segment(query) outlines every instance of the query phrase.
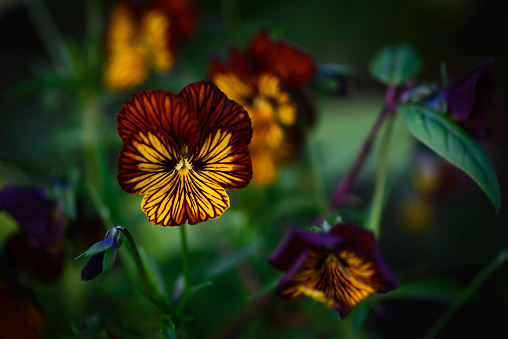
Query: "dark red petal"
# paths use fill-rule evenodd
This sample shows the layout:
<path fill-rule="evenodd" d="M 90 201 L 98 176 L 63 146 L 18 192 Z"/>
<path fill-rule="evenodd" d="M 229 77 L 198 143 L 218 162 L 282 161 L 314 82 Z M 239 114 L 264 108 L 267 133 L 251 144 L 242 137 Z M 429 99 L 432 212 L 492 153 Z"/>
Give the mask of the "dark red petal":
<path fill-rule="evenodd" d="M 213 78 L 214 75 L 220 73 L 226 74 L 231 73 L 235 74 L 238 77 L 244 79 L 248 79 L 251 77 L 253 70 L 247 58 L 234 46 L 229 46 L 229 56 L 230 60 L 226 62 L 219 61 L 218 57 L 210 57 L 210 78 Z"/>
<path fill-rule="evenodd" d="M 124 143 L 128 141 L 130 134 L 139 130 L 154 126 L 160 128 L 165 132 L 174 140 L 185 143 L 189 147 L 195 145 L 199 139 L 199 126 L 194 111 L 190 110 L 180 96 L 161 90 L 149 90 L 140 92 L 132 96 L 121 108 L 117 118 L 117 130 Z"/>
<path fill-rule="evenodd" d="M 261 31 L 254 39 L 251 43 L 249 49 L 248 54 L 255 67 L 260 71 L 269 71 L 278 75 L 282 80 L 285 87 L 289 89 L 297 88 L 306 84 L 313 76 L 316 68 L 313 59 L 299 48 L 289 42 L 281 41 L 276 41 L 270 40 L 266 31 Z"/>
<path fill-rule="evenodd" d="M 226 95 L 213 83 L 209 81 L 201 81 L 187 85 L 179 94 L 183 99 L 191 110 L 196 113 L 202 130 L 204 130 L 215 125 L 224 126 L 228 127 L 237 132 L 244 140 L 247 145 L 250 143 L 252 136 L 252 129 L 250 117 L 243 107 L 234 101 L 228 99 Z"/>

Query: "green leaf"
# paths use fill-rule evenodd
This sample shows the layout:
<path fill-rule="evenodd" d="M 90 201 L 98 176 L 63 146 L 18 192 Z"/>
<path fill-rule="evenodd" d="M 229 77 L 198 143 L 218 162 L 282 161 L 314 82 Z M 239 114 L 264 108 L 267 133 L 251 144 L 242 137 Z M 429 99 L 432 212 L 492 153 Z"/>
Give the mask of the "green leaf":
<path fill-rule="evenodd" d="M 113 266 L 116 259 L 117 253 L 117 248 L 114 248 L 111 250 L 106 251 L 104 255 L 102 268 L 103 270 L 99 281 L 97 282 L 101 282 L 110 272 Z"/>
<path fill-rule="evenodd" d="M 469 175 L 482 189 L 492 202 L 497 212 L 499 212 L 501 202 L 499 184 L 494 170 L 489 160 L 478 144 L 458 126 L 442 114 L 433 111 L 425 107 L 417 105 L 407 105 L 399 107 L 399 114 L 413 135 L 420 141 L 454 165 Z"/>
<path fill-rule="evenodd" d="M 111 248 L 113 244 L 113 241 L 109 240 L 111 241 L 101 241 L 94 244 L 85 252 L 83 253 L 79 256 L 74 259 L 75 260 L 81 260 L 89 258 L 94 255 L 107 250 Z"/>
<path fill-rule="evenodd" d="M 164 336 L 167 339 L 176 339 L 175 325 L 174 324 L 169 316 L 164 316 L 161 320 L 161 332 Z"/>
<path fill-rule="evenodd" d="M 371 75 L 377 80 L 384 84 L 399 86 L 415 76 L 420 72 L 422 65 L 420 57 L 410 46 L 401 44 L 403 45 L 391 46 L 386 46 L 375 54 L 370 61 L 369 68 Z"/>

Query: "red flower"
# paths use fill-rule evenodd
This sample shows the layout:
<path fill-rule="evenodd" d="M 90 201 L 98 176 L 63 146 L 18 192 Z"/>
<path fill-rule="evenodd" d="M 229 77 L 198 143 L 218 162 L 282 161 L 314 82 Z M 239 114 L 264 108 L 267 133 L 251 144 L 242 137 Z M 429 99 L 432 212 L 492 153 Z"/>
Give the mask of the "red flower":
<path fill-rule="evenodd" d="M 207 220 L 220 217 L 229 206 L 229 198 L 225 191 L 243 188 L 250 182 L 252 175 L 252 167 L 248 147 L 252 134 L 250 119 L 247 113 L 240 105 L 226 97 L 213 83 L 203 81 L 187 85 L 178 95 L 160 90 L 144 91 L 136 94 L 123 105 L 117 118 L 118 132 L 124 144 L 119 156 L 118 169 L 118 181 L 123 190 L 129 193 L 145 195 L 141 207 L 151 222 L 157 225 L 170 226 L 180 225 L 185 223 L 194 224 Z"/>

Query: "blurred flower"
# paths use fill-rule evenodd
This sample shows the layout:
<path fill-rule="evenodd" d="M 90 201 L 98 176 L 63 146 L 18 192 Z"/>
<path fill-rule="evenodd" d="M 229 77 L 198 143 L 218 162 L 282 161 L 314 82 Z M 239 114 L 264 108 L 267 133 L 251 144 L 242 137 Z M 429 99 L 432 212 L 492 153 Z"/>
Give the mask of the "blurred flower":
<path fill-rule="evenodd" d="M 133 88 L 144 82 L 148 75 L 150 67 L 159 73 L 167 72 L 173 67 L 176 49 L 193 33 L 196 21 L 196 9 L 191 1 L 185 0 L 152 0 L 143 2 L 127 1 L 120 1 L 116 3 L 111 11 L 108 27 L 106 33 L 106 48 L 107 56 L 106 60 L 105 81 L 107 86 L 114 90 L 120 90 Z"/>
<path fill-rule="evenodd" d="M 282 162 L 292 160 L 296 152 L 298 140 L 297 114 L 295 104 L 291 98 L 289 90 L 297 91 L 311 79 L 315 71 L 314 61 L 305 53 L 296 47 L 286 42 L 270 40 L 267 32 L 263 31 L 254 38 L 249 47 L 247 55 L 244 55 L 235 48 L 230 48 L 230 62 L 223 63 L 215 59 L 211 60 L 211 72 L 210 77 L 228 97 L 242 105 L 248 112 L 252 120 L 253 136 L 250 148 L 253 166 L 253 181 L 259 185 L 267 185 L 275 181 L 277 177 L 277 169 Z M 307 107 L 311 107 L 306 97 L 301 95 L 302 101 Z"/>
<path fill-rule="evenodd" d="M 123 190 L 129 193 L 145 195 L 140 205 L 150 221 L 156 225 L 170 226 L 181 225 L 185 223 L 194 224 L 207 220 L 220 217 L 230 205 L 226 190 L 240 189 L 246 187 L 252 178 L 252 168 L 248 145 L 253 135 L 249 116 L 242 106 L 229 99 L 212 82 L 202 81 L 188 85 L 177 95 L 160 90 L 144 91 L 136 94 L 123 105 L 117 118 L 118 132 L 124 144 L 119 156 L 118 169 L 118 181 Z"/>
<path fill-rule="evenodd" d="M 490 77 L 489 72 L 495 60 L 492 57 L 479 64 L 447 85 L 443 92 L 443 97 L 447 103 L 449 112 L 452 119 L 457 121 L 464 129 L 477 138 L 483 138 L 487 136 L 487 114 L 492 98 L 493 83 Z"/>
<path fill-rule="evenodd" d="M 31 291 L 25 288 L 5 277 L 0 276 L 0 338 L 10 339 L 13 338 L 22 339 L 39 338 L 44 324 L 42 313 L 35 297 Z"/>
<path fill-rule="evenodd" d="M 20 228 L 27 236 L 35 248 L 49 247 L 54 245 L 61 239 L 63 232 L 63 216 L 61 210 L 56 201 L 46 197 L 43 189 L 34 187 L 14 186 L 6 186 L 0 192 L 0 210 L 4 210 L 12 216 L 17 221 Z"/>
<path fill-rule="evenodd" d="M 336 224 L 328 232 L 320 234 L 293 228 L 268 259 L 271 265 L 288 273 L 281 280 L 276 289 L 277 294 L 284 299 L 294 299 L 306 295 L 339 312 L 341 319 L 348 315 L 352 308 L 373 293 L 386 293 L 396 288 L 398 284 L 386 265 L 380 254 L 373 233 L 348 224 Z"/>
<path fill-rule="evenodd" d="M 59 203 L 47 197 L 42 188 L 18 186 L 6 186 L 0 192 L 0 210 L 4 210 L 12 216 L 17 222 L 22 232 L 14 234 L 5 244 L 6 253 L 11 262 L 17 269 L 21 269 L 42 280 L 50 281 L 59 277 L 63 267 L 63 255 L 61 243 L 64 227 L 64 217 Z"/>
<path fill-rule="evenodd" d="M 111 270 L 116 259 L 118 249 L 122 244 L 122 226 L 118 226 L 113 228 L 106 233 L 104 240 L 96 243 L 89 248 L 86 252 L 74 259 L 79 260 L 90 258 L 86 265 L 84 267 L 81 272 L 81 281 L 88 281 L 93 279 L 102 273 L 101 280 L 104 279 Z"/>

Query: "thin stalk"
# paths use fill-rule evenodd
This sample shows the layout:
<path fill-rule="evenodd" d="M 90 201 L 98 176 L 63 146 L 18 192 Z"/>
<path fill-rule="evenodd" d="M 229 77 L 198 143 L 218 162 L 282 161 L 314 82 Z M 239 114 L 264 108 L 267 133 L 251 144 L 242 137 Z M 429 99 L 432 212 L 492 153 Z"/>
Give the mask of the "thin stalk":
<path fill-rule="evenodd" d="M 431 339 L 435 337 L 450 320 L 457 311 L 470 297 L 499 267 L 505 263 L 508 258 L 508 248 L 504 248 L 487 266 L 483 268 L 466 288 L 462 292 L 435 323 L 425 335 L 423 339 Z"/>
<path fill-rule="evenodd" d="M 189 296 L 191 288 L 190 279 L 189 257 L 188 250 L 188 244 L 186 230 L 187 225 L 182 225 L 179 227 L 181 246 L 182 268 L 184 276 L 184 292 L 183 296 Z"/>
<path fill-rule="evenodd" d="M 386 129 L 381 142 L 381 148 L 376 180 L 373 197 L 372 207 L 369 221 L 367 225 L 368 229 L 372 230 L 377 237 L 379 234 L 383 207 L 384 203 L 383 203 L 385 191 L 387 175 L 388 155 L 390 140 L 395 119 L 395 115 L 391 115 L 388 120 Z"/>
<path fill-rule="evenodd" d="M 318 202 L 318 206 L 320 210 L 320 214 L 325 220 L 330 221 L 331 216 L 331 212 L 329 207 L 327 203 L 327 196 L 324 184 L 322 179 L 321 170 L 318 166 L 321 162 L 318 156 L 317 149 L 316 149 L 314 140 L 310 134 L 307 139 L 306 148 L 309 159 L 309 167 L 311 168 L 312 174 L 315 190 L 314 190 L 316 201 Z"/>
<path fill-rule="evenodd" d="M 154 294 L 146 272 L 134 239 L 128 230 L 121 226 L 116 227 L 121 230 L 127 239 L 132 250 L 132 251 L 139 276 L 141 280 L 143 288 L 148 296 L 153 300 Z"/>
<path fill-rule="evenodd" d="M 396 110 L 394 102 L 396 91 L 395 87 L 389 85 L 386 91 L 384 105 L 375 122 L 361 146 L 358 154 L 352 166 L 346 175 L 341 180 L 334 191 L 329 204 L 330 208 L 335 209 L 341 206 L 347 199 L 350 191 L 371 150 L 372 146 L 385 119 L 388 115 Z"/>

